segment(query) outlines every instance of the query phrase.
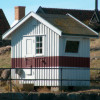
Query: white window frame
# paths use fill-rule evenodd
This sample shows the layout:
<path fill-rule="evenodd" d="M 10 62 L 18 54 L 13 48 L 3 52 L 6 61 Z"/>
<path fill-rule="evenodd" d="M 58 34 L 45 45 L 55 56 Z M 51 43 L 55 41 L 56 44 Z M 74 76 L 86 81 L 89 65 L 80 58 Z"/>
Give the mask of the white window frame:
<path fill-rule="evenodd" d="M 38 36 L 35 36 L 35 56 L 44 56 L 44 36 L 40 35 L 36 35 Z M 42 53 L 41 54 L 37 54 L 36 51 L 36 37 L 42 37 Z"/>

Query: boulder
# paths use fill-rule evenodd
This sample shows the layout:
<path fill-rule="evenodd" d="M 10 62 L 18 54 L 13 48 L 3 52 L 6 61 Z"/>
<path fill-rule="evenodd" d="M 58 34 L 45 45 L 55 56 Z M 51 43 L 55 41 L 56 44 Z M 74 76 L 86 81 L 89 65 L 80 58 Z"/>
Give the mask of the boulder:
<path fill-rule="evenodd" d="M 7 46 L 5 47 L 1 47 L 0 50 L 0 55 L 2 55 L 6 53 L 6 52 L 11 50 L 11 46 Z"/>
<path fill-rule="evenodd" d="M 0 78 L 1 76 L 1 75 L 4 69 L 0 69 Z"/>
<path fill-rule="evenodd" d="M 10 69 L 6 69 L 2 72 L 1 77 L 6 80 L 9 78 L 10 74 L 11 74 Z"/>

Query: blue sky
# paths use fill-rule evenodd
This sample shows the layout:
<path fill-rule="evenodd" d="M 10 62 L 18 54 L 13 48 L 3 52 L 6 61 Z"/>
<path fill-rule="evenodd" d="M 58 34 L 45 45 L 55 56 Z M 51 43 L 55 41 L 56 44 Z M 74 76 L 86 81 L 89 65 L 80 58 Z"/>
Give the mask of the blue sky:
<path fill-rule="evenodd" d="M 2 0 L 2 2 L 0 2 L 0 8 L 3 9 L 3 10 L 10 25 L 14 22 L 14 7 L 17 6 L 26 6 L 26 14 L 27 14 L 31 11 L 37 12 L 35 11 L 37 10 L 39 6 L 46 7 L 56 8 L 60 8 L 75 9 L 86 9 L 93 10 L 95 7 L 95 0 Z M 99 2 L 99 10 L 100 8 L 100 0 L 98 0 Z"/>

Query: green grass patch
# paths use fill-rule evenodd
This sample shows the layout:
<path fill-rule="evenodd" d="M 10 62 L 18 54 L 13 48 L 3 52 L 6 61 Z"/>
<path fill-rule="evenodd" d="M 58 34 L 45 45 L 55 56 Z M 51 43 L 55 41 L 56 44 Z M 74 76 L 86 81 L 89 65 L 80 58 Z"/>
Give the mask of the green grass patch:
<path fill-rule="evenodd" d="M 11 68 L 11 51 L 7 51 L 5 54 L 0 55 L 0 68 Z"/>

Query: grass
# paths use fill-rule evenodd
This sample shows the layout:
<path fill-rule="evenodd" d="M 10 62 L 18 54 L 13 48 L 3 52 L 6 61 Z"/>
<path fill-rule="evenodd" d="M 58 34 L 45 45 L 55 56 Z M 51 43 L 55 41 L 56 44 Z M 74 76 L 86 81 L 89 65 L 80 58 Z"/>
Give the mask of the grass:
<path fill-rule="evenodd" d="M 91 51 L 90 54 L 91 59 L 92 58 L 97 58 L 92 60 L 90 62 L 90 68 L 99 68 L 100 69 L 100 50 L 96 51 Z M 91 80 L 100 80 L 100 70 L 94 70 L 90 70 L 90 74 Z M 94 39 L 96 40 L 91 40 L 90 44 L 90 48 L 100 48 L 100 39 Z M 91 84 L 91 86 L 100 86 L 100 81 L 92 81 Z"/>
<path fill-rule="evenodd" d="M 91 58 L 96 57 L 100 57 L 100 51 L 92 51 L 91 50 L 90 55 Z"/>
<path fill-rule="evenodd" d="M 11 51 L 7 51 L 5 54 L 0 55 L 0 68 L 11 68 Z"/>
<path fill-rule="evenodd" d="M 92 48 L 96 48 L 100 47 L 100 38 L 98 39 L 91 39 L 90 46 Z"/>
<path fill-rule="evenodd" d="M 90 44 L 90 48 L 100 48 L 100 38 L 98 39 L 91 39 Z M 100 68 L 100 59 L 93 59 L 95 60 L 91 60 L 90 63 L 90 67 L 93 68 Z M 96 51 L 92 51 L 90 52 L 90 56 L 91 58 L 100 57 L 100 50 Z"/>
<path fill-rule="evenodd" d="M 90 63 L 91 68 L 100 68 L 100 60 L 92 60 Z"/>

